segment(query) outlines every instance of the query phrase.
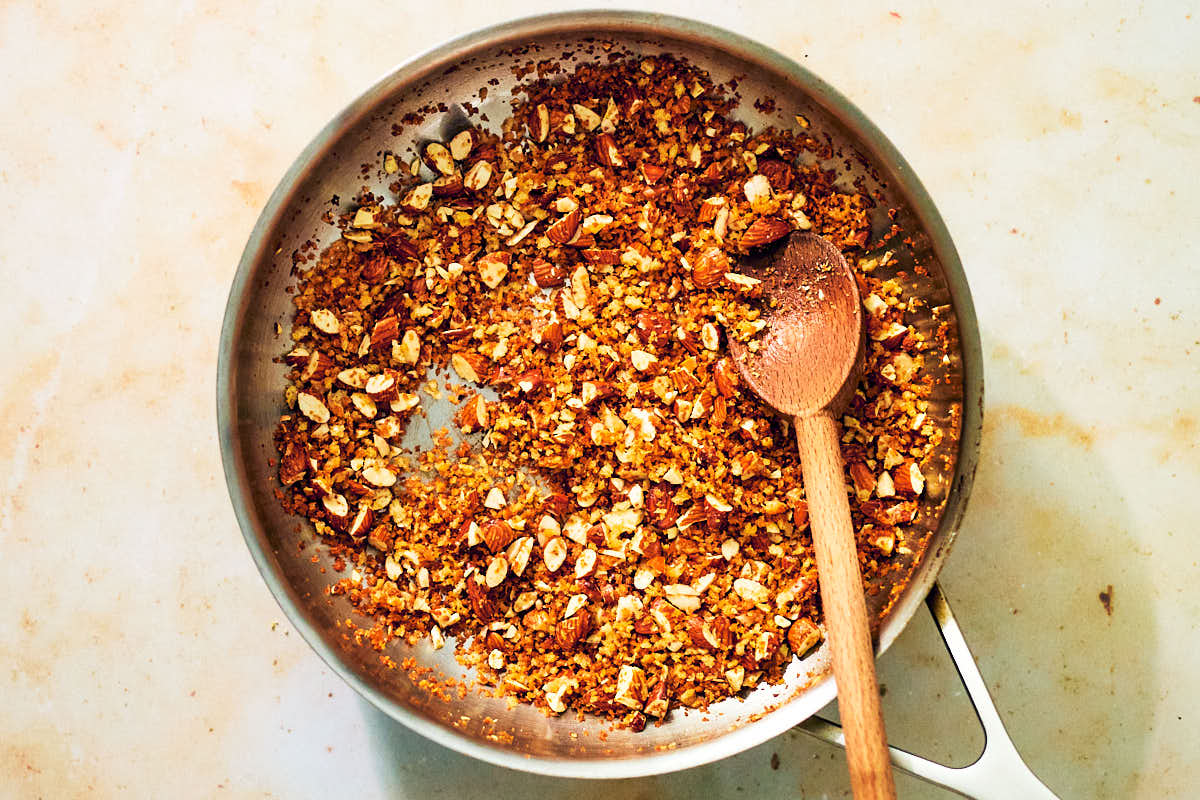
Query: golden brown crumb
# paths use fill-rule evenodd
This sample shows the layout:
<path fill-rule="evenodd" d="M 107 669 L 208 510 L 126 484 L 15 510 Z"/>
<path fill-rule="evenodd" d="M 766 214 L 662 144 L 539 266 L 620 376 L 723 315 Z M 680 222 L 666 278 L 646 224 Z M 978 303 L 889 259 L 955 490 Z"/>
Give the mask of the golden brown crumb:
<path fill-rule="evenodd" d="M 847 251 L 853 264 L 868 238 L 867 197 L 835 191 L 829 175 L 798 160 L 813 141 L 805 128 L 753 132 L 729 116 L 732 106 L 707 75 L 669 56 L 582 67 L 562 81 L 532 80 L 500 136 L 473 128 L 426 147 L 409 172 L 388 153 L 385 169 L 405 179 L 394 205 L 370 196 L 340 222 L 344 234 L 299 281 L 289 363 L 293 366 L 277 437 L 284 508 L 309 518 L 355 571 L 332 587 L 377 623 L 355 635 L 379 649 L 394 637 L 452 644 L 483 681 L 510 697 L 559 713 L 569 708 L 619 718 L 638 729 L 678 705 L 700 707 L 780 677 L 788 661 L 821 641 L 819 599 L 800 470 L 787 425 L 741 385 L 727 353 L 728 336 L 751 342 L 764 325 L 757 287 L 731 278 L 740 255 L 772 244 L 796 229 L 813 229 Z M 925 481 L 920 466 L 938 440 L 925 416 L 921 337 L 908 325 L 899 283 L 873 277 L 874 261 L 859 268 L 869 336 L 865 376 L 845 420 L 843 445 L 864 577 L 881 575 L 896 549 L 922 545 L 908 539 Z M 436 398 L 461 400 L 454 419 L 471 446 L 442 430 L 431 447 L 415 454 L 400 448 L 410 420 Z"/>

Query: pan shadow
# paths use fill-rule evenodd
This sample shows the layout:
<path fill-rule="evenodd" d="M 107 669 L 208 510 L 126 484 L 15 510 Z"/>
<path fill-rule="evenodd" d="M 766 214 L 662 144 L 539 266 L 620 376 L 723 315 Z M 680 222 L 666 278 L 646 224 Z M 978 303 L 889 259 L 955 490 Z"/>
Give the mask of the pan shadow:
<path fill-rule="evenodd" d="M 988 365 L 989 386 L 1002 387 L 989 393 L 980 463 L 969 508 L 953 552 L 940 578 L 1009 734 L 1029 766 L 1056 793 L 1064 797 L 1132 797 L 1149 756 L 1158 686 L 1158 628 L 1152 604 L 1156 589 L 1144 545 L 1137 539 L 1127 491 L 1107 464 L 1121 464 L 1121 453 L 1098 432 L 1070 422 L 1055 393 L 1067 388 L 1049 384 L 1006 356 L 1007 349 L 1000 345 Z"/>
<path fill-rule="evenodd" d="M 1020 385 L 1021 405 L 996 404 L 986 411 L 982 454 L 969 511 L 940 579 L 1006 726 L 1024 760 L 1048 786 L 1062 797 L 1132 797 L 1149 748 L 1157 686 L 1155 675 L 1156 629 L 1150 604 L 1151 578 L 1140 557 L 1123 491 L 1095 454 L 1095 438 L 1053 426 L 1039 427 L 1029 421 L 1062 419 L 1050 386 L 1003 363 L 989 365 L 991 382 L 1014 378 Z M 484 786 L 490 798 L 569 797 L 579 800 L 638 800 L 707 797 L 850 797 L 843 751 L 794 731 L 720 762 L 664 776 L 616 780 L 556 779 L 489 765 L 427 740 L 360 700 L 381 783 L 389 797 L 406 798 L 470 796 Z M 983 747 L 983 736 L 931 619 L 919 613 L 878 664 L 890 743 L 953 766 L 969 764 Z M 949 798 L 957 795 L 898 773 L 897 790 L 905 798 Z M 835 704 L 821 714 L 836 717 Z"/>

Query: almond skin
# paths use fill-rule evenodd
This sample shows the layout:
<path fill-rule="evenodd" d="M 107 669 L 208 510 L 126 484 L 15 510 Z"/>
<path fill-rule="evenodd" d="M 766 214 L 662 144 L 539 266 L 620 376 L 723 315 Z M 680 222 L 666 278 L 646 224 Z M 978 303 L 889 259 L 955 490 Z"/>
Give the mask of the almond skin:
<path fill-rule="evenodd" d="M 390 346 L 391 342 L 400 337 L 399 322 L 396 316 L 392 315 L 376 322 L 372 329 L 370 344 L 372 350 Z"/>
<path fill-rule="evenodd" d="M 765 159 L 758 161 L 758 172 L 766 177 L 775 193 L 789 190 L 794 177 L 794 172 L 791 166 L 785 162 L 778 159 Z"/>
<path fill-rule="evenodd" d="M 744 250 L 761 247 L 771 244 L 781 239 L 791 231 L 791 226 L 787 221 L 774 217 L 760 217 L 745 230 L 740 241 L 740 247 Z"/>
<path fill-rule="evenodd" d="M 582 218 L 582 209 L 576 208 L 558 220 L 546 230 L 546 236 L 555 244 L 566 244 L 574 239 L 579 230 Z"/>
<path fill-rule="evenodd" d="M 482 526 L 480 535 L 489 550 L 494 553 L 500 552 L 514 540 L 515 534 L 512 528 L 505 522 L 501 520 L 494 520 Z"/>
<path fill-rule="evenodd" d="M 620 263 L 620 251 L 613 249 L 602 249 L 591 248 L 582 250 L 581 254 L 587 262 L 603 265 L 615 265 Z"/>
<path fill-rule="evenodd" d="M 728 620 L 722 616 L 715 617 L 706 620 L 696 616 L 687 619 L 687 631 L 694 646 L 708 650 L 729 649 L 733 644 L 733 639 Z"/>
<path fill-rule="evenodd" d="M 360 273 L 360 279 L 367 283 L 372 284 L 379 283 L 387 277 L 389 270 L 389 265 L 387 257 L 381 255 L 373 258 L 365 264 Z"/>
<path fill-rule="evenodd" d="M 665 169 L 661 166 L 644 163 L 640 167 L 647 184 L 654 185 L 657 181 L 663 177 L 665 173 Z"/>
<path fill-rule="evenodd" d="M 569 618 L 561 621 L 555 627 L 555 638 L 562 649 L 573 649 L 589 632 L 591 619 L 588 613 L 581 611 Z"/>
<path fill-rule="evenodd" d="M 703 173 L 696 179 L 699 183 L 707 185 L 714 185 L 720 183 L 723 177 L 723 170 L 719 162 L 714 161 L 710 163 Z"/>
<path fill-rule="evenodd" d="M 562 285 L 566 279 L 567 275 L 566 269 L 560 265 L 557 265 L 543 259 L 537 259 L 531 263 L 530 267 L 535 281 L 539 288 L 556 288 Z"/>
<path fill-rule="evenodd" d="M 715 287 L 724 279 L 725 273 L 729 271 L 729 260 L 727 255 L 721 250 L 717 248 L 709 248 L 699 255 L 693 269 L 692 278 L 697 287 L 704 289 Z"/>
<path fill-rule="evenodd" d="M 462 193 L 464 184 L 462 176 L 458 171 L 449 175 L 445 175 L 433 181 L 433 192 L 436 197 L 452 197 Z"/>
<path fill-rule="evenodd" d="M 799 619 L 788 630 L 787 639 L 793 654 L 801 657 L 821 640 L 821 634 L 817 626 L 807 619 Z"/>
<path fill-rule="evenodd" d="M 724 197 L 714 197 L 705 200 L 700 206 L 697 217 L 697 221 L 703 223 L 712 221 L 716 218 L 718 211 L 727 205 Z"/>
<path fill-rule="evenodd" d="M 808 515 L 808 505 L 806 500 L 799 500 L 794 503 L 793 508 L 793 524 L 797 530 L 802 530 L 808 527 L 809 516 Z"/>
<path fill-rule="evenodd" d="M 646 495 L 645 501 L 647 514 L 651 522 L 660 529 L 667 529 L 674 525 L 679 517 L 679 511 L 672 498 L 673 493 L 669 486 L 659 484 L 652 487 Z"/>
<path fill-rule="evenodd" d="M 639 338 L 644 343 L 659 347 L 669 343 L 670 339 L 670 324 L 666 317 L 659 313 L 650 311 L 640 311 L 635 318 L 635 329 Z"/>
<path fill-rule="evenodd" d="M 706 529 L 711 533 L 715 533 L 721 531 L 724 527 L 726 518 L 729 512 L 718 507 L 712 504 L 707 498 L 704 502 L 705 521 Z M 722 400 L 719 396 L 717 399 Z"/>
<path fill-rule="evenodd" d="M 473 610 L 480 621 L 485 623 L 493 621 L 497 615 L 497 605 L 490 596 L 487 588 L 478 575 L 474 575 L 466 580 L 466 588 L 469 602 Z"/>
<path fill-rule="evenodd" d="M 907 461 L 894 471 L 893 479 L 896 491 L 902 494 L 917 496 L 923 492 L 925 484 L 924 477 L 918 465 L 912 461 Z"/>
<path fill-rule="evenodd" d="M 487 358 L 480 353 L 471 351 L 463 353 L 456 353 L 452 355 L 451 366 L 462 379 L 477 383 L 486 383 L 490 372 Z"/>
<path fill-rule="evenodd" d="M 288 443 L 280 461 L 279 470 L 280 481 L 285 487 L 297 482 L 307 473 L 308 459 L 305 447 L 300 441 L 294 441 Z"/>
<path fill-rule="evenodd" d="M 332 359 L 321 351 L 314 351 L 309 357 L 299 375 L 300 381 L 310 381 L 321 376 L 327 371 L 333 367 Z"/>
<path fill-rule="evenodd" d="M 866 464 L 860 461 L 855 461 L 849 465 L 849 472 L 855 489 L 859 492 L 869 493 L 874 490 L 876 483 L 875 478 Z"/>
<path fill-rule="evenodd" d="M 738 378 L 736 370 L 729 358 L 723 357 L 715 364 L 713 372 L 714 384 L 718 392 L 724 397 L 733 397 L 737 391 Z"/>
<path fill-rule="evenodd" d="M 374 519 L 374 514 L 369 507 L 363 506 L 358 511 L 348 529 L 347 533 L 353 538 L 360 540 L 364 538 L 373 525 Z"/>
<path fill-rule="evenodd" d="M 598 160 L 601 164 L 611 167 L 620 167 L 624 166 L 624 161 L 612 135 L 607 133 L 602 133 L 595 138 L 595 148 Z"/>
<path fill-rule="evenodd" d="M 647 715 L 659 718 L 665 717 L 669 709 L 670 703 L 670 691 L 664 669 L 664 674 L 649 692 L 642 711 Z"/>
<path fill-rule="evenodd" d="M 561 322 L 554 321 L 546 325 L 541 331 L 541 347 L 551 353 L 555 353 L 559 351 L 563 345 L 564 333 Z"/>

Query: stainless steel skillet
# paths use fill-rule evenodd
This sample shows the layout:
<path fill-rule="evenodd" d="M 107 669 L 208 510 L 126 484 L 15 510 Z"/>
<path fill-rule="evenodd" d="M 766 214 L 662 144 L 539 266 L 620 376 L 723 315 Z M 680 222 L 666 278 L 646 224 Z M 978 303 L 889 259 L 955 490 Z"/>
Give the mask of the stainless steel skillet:
<path fill-rule="evenodd" d="M 972 768 L 953 770 L 895 751 L 898 766 L 978 797 L 1005 787 L 992 783 L 993 769 L 1024 770 L 994 712 L 935 582 L 961 520 L 978 458 L 983 386 L 979 337 L 972 301 L 957 253 L 931 200 L 900 154 L 848 100 L 785 56 L 727 31 L 696 22 L 653 14 L 622 12 L 573 12 L 520 20 L 461 37 L 399 67 L 375 84 L 330 122 L 297 158 L 268 201 L 250 237 L 233 283 L 221 334 L 217 386 L 218 424 L 227 483 L 242 531 L 263 577 L 291 620 L 322 658 L 357 691 L 393 718 L 447 747 L 510 768 L 571 777 L 623 777 L 668 772 L 702 764 L 742 751 L 808 719 L 805 730 L 835 741 L 837 729 L 811 717 L 836 696 L 823 650 L 792 666 L 784 686 L 760 688 L 743 701 L 727 701 L 702 714 L 674 712 L 668 723 L 639 732 L 611 731 L 602 720 L 566 715 L 550 718 L 527 706 L 508 710 L 503 701 L 472 694 L 444 700 L 420 687 L 405 671 L 386 667 L 374 650 L 348 642 L 338 624 L 354 612 L 343 599 L 327 597 L 330 559 L 308 530 L 300 535 L 310 546 L 297 549 L 297 520 L 283 513 L 274 496 L 272 431 L 279 415 L 285 368 L 273 359 L 287 349 L 286 332 L 292 308 L 286 289 L 295 263 L 339 234 L 320 217 L 343 209 L 363 187 L 387 197 L 390 177 L 378 169 L 384 150 L 403 154 L 407 147 L 452 132 L 472 108 L 496 125 L 506 116 L 515 69 L 548 58 L 571 64 L 605 59 L 612 51 L 671 52 L 709 71 L 718 82 L 733 79 L 744 102 L 738 115 L 752 125 L 794 126 L 799 113 L 829 144 L 835 156 L 825 163 L 844 181 L 879 193 L 879 229 L 891 223 L 883 212 L 892 207 L 908 242 L 894 250 L 908 290 L 925 302 L 911 322 L 926 329 L 945 326 L 944 350 L 938 353 L 939 388 L 928 415 L 946 434 L 935 469 L 928 469 L 927 497 L 919 519 L 926 528 L 929 546 L 899 565 L 907 582 L 892 603 L 877 602 L 880 653 L 891 644 L 927 597 L 985 724 L 989 747 Z M 461 671 L 446 651 L 392 644 L 387 652 L 397 663 L 408 657 L 455 675 Z M 418 125 L 404 120 L 409 111 L 445 106 Z M 1041 785 L 1030 775 L 1017 793 L 1027 796 Z M 773 104 L 753 106 L 756 98 L 772 98 Z"/>

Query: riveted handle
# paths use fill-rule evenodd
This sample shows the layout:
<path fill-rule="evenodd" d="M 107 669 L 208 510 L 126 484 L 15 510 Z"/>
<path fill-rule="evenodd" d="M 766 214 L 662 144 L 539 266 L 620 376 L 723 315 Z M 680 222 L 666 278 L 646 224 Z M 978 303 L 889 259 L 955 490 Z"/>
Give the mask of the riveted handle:
<path fill-rule="evenodd" d="M 1017 797 L 1033 800 L 1057 800 L 1057 796 L 1039 780 L 1023 761 L 1003 725 L 940 585 L 935 583 L 925 600 L 985 733 L 985 748 L 973 763 L 964 767 L 950 767 L 894 747 L 888 747 L 892 763 L 900 770 L 975 800 L 1006 800 Z M 798 726 L 802 731 L 830 743 L 846 746 L 842 727 L 815 715 Z"/>

